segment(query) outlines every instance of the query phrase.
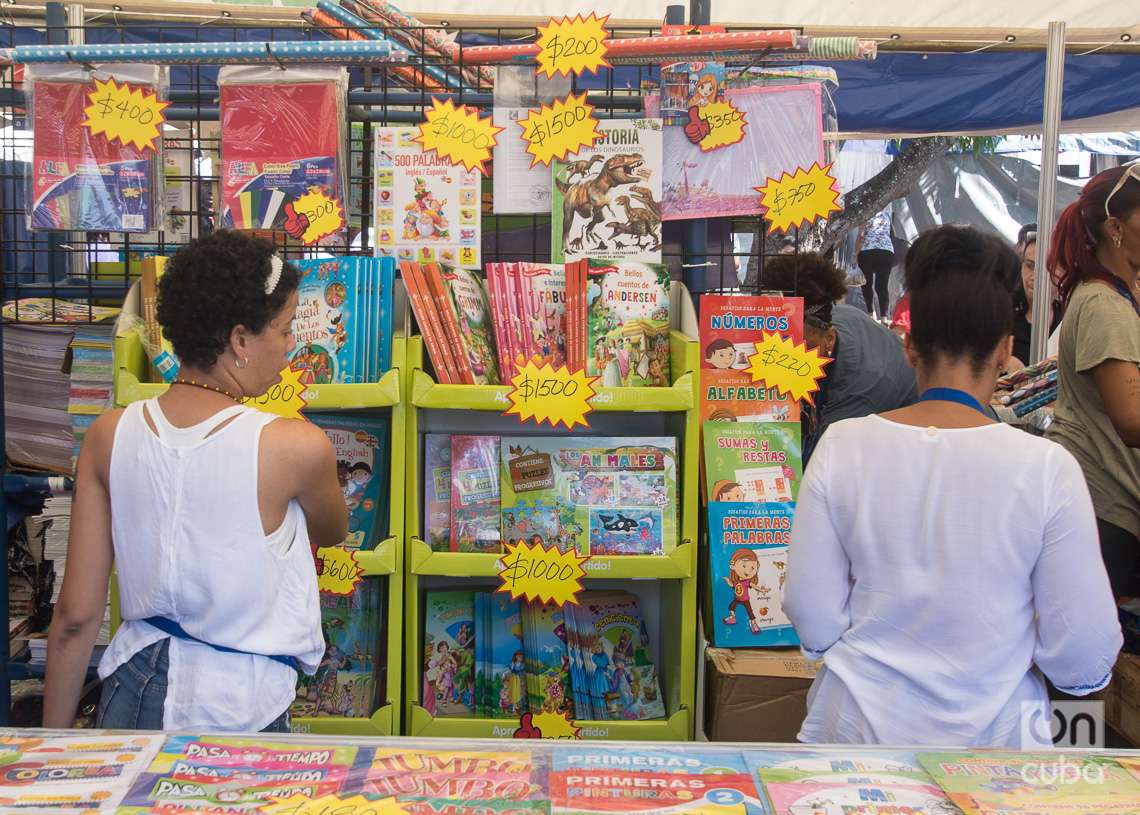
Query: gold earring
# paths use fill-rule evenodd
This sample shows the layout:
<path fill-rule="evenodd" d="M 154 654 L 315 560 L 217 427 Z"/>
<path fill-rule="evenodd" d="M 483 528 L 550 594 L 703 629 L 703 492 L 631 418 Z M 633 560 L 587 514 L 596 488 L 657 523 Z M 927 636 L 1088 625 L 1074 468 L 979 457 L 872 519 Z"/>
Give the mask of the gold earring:
<path fill-rule="evenodd" d="M 248 366 L 249 361 L 248 358 L 236 358 L 234 364 L 237 369 L 243 369 Z"/>
<path fill-rule="evenodd" d="M 1118 248 L 1122 245 L 1122 239 L 1120 235 L 1116 235 L 1113 239 L 1114 246 Z"/>

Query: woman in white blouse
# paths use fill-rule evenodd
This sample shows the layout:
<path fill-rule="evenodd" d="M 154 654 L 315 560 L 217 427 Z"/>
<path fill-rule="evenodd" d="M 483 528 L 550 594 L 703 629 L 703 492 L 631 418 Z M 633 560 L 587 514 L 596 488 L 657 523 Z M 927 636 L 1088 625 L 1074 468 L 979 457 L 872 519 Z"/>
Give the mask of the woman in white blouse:
<path fill-rule="evenodd" d="M 992 421 L 984 410 L 1011 350 L 1012 291 L 1020 263 L 1006 243 L 968 227 L 944 226 L 921 235 L 906 256 L 906 283 L 911 295 L 911 332 L 904 342 L 923 394 L 915 406 L 832 425 L 820 441 L 805 477 L 794 521 L 784 605 L 807 654 L 825 662 L 808 696 L 808 714 L 798 738 L 805 742 L 1029 747 L 1048 742 L 1048 701 L 1043 673 L 1063 692 L 1083 696 L 1106 686 L 1123 638 L 1097 541 L 1094 511 L 1079 465 L 1061 446 Z"/>

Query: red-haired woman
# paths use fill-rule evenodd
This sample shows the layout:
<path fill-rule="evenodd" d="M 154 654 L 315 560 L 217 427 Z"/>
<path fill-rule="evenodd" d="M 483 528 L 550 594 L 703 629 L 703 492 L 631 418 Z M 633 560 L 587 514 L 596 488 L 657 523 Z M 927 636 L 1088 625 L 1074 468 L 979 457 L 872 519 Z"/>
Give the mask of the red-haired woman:
<path fill-rule="evenodd" d="M 1106 170 L 1089 181 L 1076 201 L 1063 212 L 1055 228 L 1048 262 L 1066 310 L 1060 336 L 1058 401 L 1054 422 L 1047 434 L 1067 448 L 1082 466 L 1095 505 L 1102 554 L 1117 597 L 1140 595 L 1140 397 L 1140 304 L 1136 282 L 1140 273 L 1140 163 Z"/>

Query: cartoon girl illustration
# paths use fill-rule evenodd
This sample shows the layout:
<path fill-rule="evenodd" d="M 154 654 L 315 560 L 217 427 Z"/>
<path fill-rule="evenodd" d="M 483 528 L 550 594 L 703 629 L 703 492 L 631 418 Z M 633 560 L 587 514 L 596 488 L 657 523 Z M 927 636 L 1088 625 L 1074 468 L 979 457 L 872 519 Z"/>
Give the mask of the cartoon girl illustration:
<path fill-rule="evenodd" d="M 714 74 L 709 73 L 701 76 L 696 83 L 693 94 L 688 103 L 689 108 L 697 107 L 702 108 L 716 101 L 719 89 L 719 82 L 717 78 Z"/>
<path fill-rule="evenodd" d="M 657 387 L 668 387 L 669 383 L 663 371 L 661 360 L 654 356 L 649 362 L 648 373 L 648 378 L 650 386 Z"/>
<path fill-rule="evenodd" d="M 523 684 L 525 672 L 525 662 L 524 653 L 520 650 L 514 653 L 507 674 L 504 678 L 503 686 L 509 701 L 508 709 L 513 712 L 519 713 L 523 712 Z"/>
<path fill-rule="evenodd" d="M 722 480 L 715 483 L 713 489 L 713 500 L 717 502 L 742 502 L 746 500 L 743 488 L 738 483 L 727 480 Z"/>
<path fill-rule="evenodd" d="M 451 699 L 455 691 L 454 678 L 457 667 L 454 657 L 450 654 L 450 647 L 446 641 L 440 641 L 436 647 L 436 653 L 429 665 L 429 672 L 435 671 L 434 696 L 436 701 L 446 701 Z"/>
<path fill-rule="evenodd" d="M 595 369 L 599 371 L 604 371 L 608 362 L 608 355 L 604 338 L 600 338 L 595 342 L 594 353 L 594 359 Z"/>
<path fill-rule="evenodd" d="M 617 693 L 623 716 L 627 718 L 636 718 L 636 712 L 634 708 L 635 698 L 632 691 L 632 678 L 625 666 L 625 658 L 616 651 L 613 658 L 613 667 L 610 687 L 611 691 Z"/>
<path fill-rule="evenodd" d="M 731 369 L 736 359 L 735 345 L 726 339 L 721 338 L 712 341 L 706 347 L 704 357 L 706 366 L 720 370 L 726 370 Z"/>
<path fill-rule="evenodd" d="M 508 684 L 505 680 L 500 688 L 499 701 L 499 708 L 502 713 L 509 714 L 513 712 L 512 705 L 510 699 L 510 692 Z"/>
<path fill-rule="evenodd" d="M 759 570 L 759 561 L 754 551 L 749 549 L 737 549 L 731 556 L 729 566 L 729 576 L 725 577 L 725 582 L 733 589 L 733 599 L 729 606 L 727 615 L 722 621 L 727 625 L 736 625 L 735 609 L 739 605 L 743 605 L 748 616 L 750 627 L 753 633 L 759 633 L 759 626 L 750 603 L 750 591 L 757 581 L 756 577 Z"/>
<path fill-rule="evenodd" d="M 633 643 L 631 633 L 627 630 L 623 630 L 620 635 L 618 642 L 614 650 L 615 658 L 619 655 L 628 660 L 632 660 L 633 656 Z"/>
<path fill-rule="evenodd" d="M 347 479 L 343 486 L 343 492 L 347 508 L 351 512 L 355 511 L 361 504 L 367 487 L 372 479 L 372 472 L 370 466 L 364 462 L 357 462 L 349 467 Z"/>

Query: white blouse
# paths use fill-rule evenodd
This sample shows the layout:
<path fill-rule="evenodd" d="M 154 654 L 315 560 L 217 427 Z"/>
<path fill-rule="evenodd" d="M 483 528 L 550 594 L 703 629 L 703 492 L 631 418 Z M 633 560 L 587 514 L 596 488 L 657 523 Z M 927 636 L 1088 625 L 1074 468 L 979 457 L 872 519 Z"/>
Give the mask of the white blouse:
<path fill-rule="evenodd" d="M 798 738 L 805 742 L 1021 746 L 1021 721 L 1034 710 L 1047 711 L 1046 690 L 1037 668 L 1064 692 L 1082 696 L 1106 686 L 1123 638 L 1099 547 L 1092 505 L 1078 462 L 1059 445 L 1000 424 L 964 429 L 922 429 L 871 416 L 832 424 L 815 451 L 801 488 L 792 533 L 784 606 L 808 655 L 825 661 L 809 696 L 809 713 Z"/>
<path fill-rule="evenodd" d="M 113 540 L 123 622 L 99 665 L 100 678 L 106 678 L 141 649 L 167 636 L 144 620 L 157 615 L 177 621 L 188 633 L 204 641 L 245 652 L 229 654 L 190 640 L 171 639 L 163 728 L 167 730 L 259 731 L 277 719 L 295 699 L 296 671 L 263 655 L 294 656 L 307 673 L 314 673 L 324 650 L 315 568 L 302 508 L 293 500 L 280 529 L 264 534 L 257 497 L 259 447 L 262 430 L 277 417 L 236 405 L 189 429 L 172 426 L 155 399 L 129 405 L 116 428 L 110 468 Z M 143 411 L 152 418 L 158 435 L 148 427 Z"/>

